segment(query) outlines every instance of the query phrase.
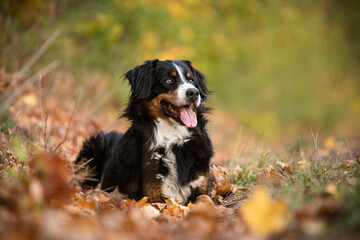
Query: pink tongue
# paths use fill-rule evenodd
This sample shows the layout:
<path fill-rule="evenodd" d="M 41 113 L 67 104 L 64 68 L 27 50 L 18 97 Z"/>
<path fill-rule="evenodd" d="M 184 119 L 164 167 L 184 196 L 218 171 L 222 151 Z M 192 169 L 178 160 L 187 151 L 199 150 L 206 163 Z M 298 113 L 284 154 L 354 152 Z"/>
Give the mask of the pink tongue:
<path fill-rule="evenodd" d="M 190 107 L 186 108 L 181 108 L 180 111 L 180 117 L 182 121 L 186 126 L 191 128 L 196 127 L 197 123 L 197 119 L 196 114 Z"/>

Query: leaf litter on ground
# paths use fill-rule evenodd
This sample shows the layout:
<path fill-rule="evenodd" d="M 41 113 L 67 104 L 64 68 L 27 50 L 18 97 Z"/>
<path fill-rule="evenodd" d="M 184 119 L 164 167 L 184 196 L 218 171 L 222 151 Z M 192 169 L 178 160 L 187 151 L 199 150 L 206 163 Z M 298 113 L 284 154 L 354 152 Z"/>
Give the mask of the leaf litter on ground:
<path fill-rule="evenodd" d="M 101 128 L 126 130 L 126 124 L 120 121 L 115 125 L 106 118 L 106 114 L 97 114 L 95 118 L 84 109 L 92 105 L 87 102 L 77 102 L 66 94 L 77 87 L 72 77 L 65 77 L 63 86 L 55 93 L 51 78 L 44 76 L 42 80 L 44 89 L 41 102 L 43 106 L 39 107 L 38 89 L 35 85 L 28 88 L 9 109 L 10 115 L 14 125 L 1 131 L 0 161 L 1 173 L 0 204 L 0 239 L 27 239 L 31 238 L 46 239 L 110 239 L 114 238 L 137 239 L 186 239 L 191 237 L 198 239 L 255 239 L 274 238 L 285 239 L 290 236 L 294 239 L 301 239 L 304 233 L 313 236 L 324 233 L 329 221 L 336 221 L 342 213 L 340 179 L 344 179 L 348 186 L 357 187 L 359 162 L 349 158 L 334 163 L 332 179 L 320 179 L 313 170 L 311 156 L 288 161 L 280 160 L 270 161 L 267 153 L 252 161 L 262 161 L 257 165 L 237 165 L 232 168 L 212 165 L 210 169 L 211 196 L 200 195 L 195 203 L 189 203 L 186 207 L 170 198 L 162 203 L 148 203 L 146 197 L 138 201 L 130 200 L 116 189 L 110 193 L 96 189 L 83 189 L 76 183 L 85 176 L 74 175 L 73 162 L 83 140 Z M 310 196 L 310 201 L 294 210 L 285 193 L 293 189 L 305 196 Z M 332 149 L 343 150 L 333 138 L 325 143 L 324 151 L 329 159 L 334 156 Z M 95 90 L 92 96 L 97 96 L 99 89 L 89 88 Z M 101 111 L 120 111 L 106 108 Z M 91 114 L 99 109 L 89 110 Z M 3 86 L 3 92 L 9 86 Z M 324 178 L 325 172 L 319 177 Z M 223 158 L 217 154 L 218 159 Z"/>

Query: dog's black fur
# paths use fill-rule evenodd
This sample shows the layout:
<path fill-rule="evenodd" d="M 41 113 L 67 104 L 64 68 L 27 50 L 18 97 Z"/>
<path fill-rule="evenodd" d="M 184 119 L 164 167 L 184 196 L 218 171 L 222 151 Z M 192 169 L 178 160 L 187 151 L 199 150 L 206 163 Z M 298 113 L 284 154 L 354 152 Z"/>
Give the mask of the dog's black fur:
<path fill-rule="evenodd" d="M 206 86 L 206 79 L 199 71 L 192 67 L 189 61 L 168 61 L 150 60 L 141 65 L 136 67 L 125 74 L 131 86 L 131 95 L 125 112 L 122 116 L 130 120 L 132 125 L 124 135 L 115 131 L 105 134 L 101 131 L 83 143 L 83 147 L 76 160 L 77 164 L 89 159 L 87 165 L 95 172 L 91 180 L 85 180 L 82 185 L 95 186 L 101 182 L 101 190 L 110 191 L 117 187 L 121 193 L 127 194 L 130 198 L 138 200 L 145 196 L 149 196 L 149 201 L 162 201 L 167 198 L 173 198 L 184 203 L 195 200 L 199 194 L 208 194 L 209 163 L 213 153 L 212 145 L 205 128 L 207 121 L 203 115 L 208 109 L 201 103 L 206 100 L 209 91 Z M 157 143 L 154 134 L 157 130 L 162 137 L 166 138 L 168 133 L 158 126 L 158 121 L 163 121 L 168 128 L 180 129 L 187 134 L 185 137 L 175 134 L 179 141 Z M 180 112 L 186 108 L 196 113 L 196 120 L 191 115 L 185 115 L 193 123 L 197 121 L 197 126 L 186 127 Z M 181 88 L 181 84 L 187 84 L 186 95 L 186 105 L 182 106 L 177 103 Z M 196 105 L 198 94 L 202 100 Z M 174 189 L 168 182 L 174 181 Z M 191 90 L 196 96 L 191 96 Z"/>

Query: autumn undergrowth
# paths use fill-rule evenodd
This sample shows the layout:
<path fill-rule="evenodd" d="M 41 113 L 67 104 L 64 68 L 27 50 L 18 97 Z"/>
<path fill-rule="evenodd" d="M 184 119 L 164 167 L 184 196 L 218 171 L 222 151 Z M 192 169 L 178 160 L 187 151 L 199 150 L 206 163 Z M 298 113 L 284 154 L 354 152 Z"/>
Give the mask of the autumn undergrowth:
<path fill-rule="evenodd" d="M 310 223 L 316 221 L 321 227 L 308 231 L 312 234 L 315 233 L 319 236 L 326 234 L 339 233 L 350 230 L 354 231 L 360 223 L 360 211 L 358 207 L 360 203 L 360 173 L 359 156 L 353 156 L 347 140 L 346 141 L 336 141 L 334 138 L 326 139 L 327 143 L 323 144 L 320 148 L 315 140 L 311 146 L 302 146 L 298 152 L 291 152 L 279 154 L 274 150 L 270 152 L 262 153 L 258 154 L 244 164 L 236 164 L 229 168 L 234 183 L 240 186 L 246 186 L 252 189 L 260 185 L 266 186 L 270 191 L 271 195 L 276 199 L 282 199 L 287 203 L 288 209 L 291 212 L 295 222 L 299 224 Z M 305 228 L 302 229 L 306 232 Z"/>

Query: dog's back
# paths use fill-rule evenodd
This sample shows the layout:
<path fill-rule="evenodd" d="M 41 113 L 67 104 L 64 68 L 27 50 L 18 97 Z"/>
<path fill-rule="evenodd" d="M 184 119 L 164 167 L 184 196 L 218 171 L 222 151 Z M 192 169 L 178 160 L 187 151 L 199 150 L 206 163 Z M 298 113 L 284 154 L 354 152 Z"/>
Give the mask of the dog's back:
<path fill-rule="evenodd" d="M 86 166 L 90 172 L 89 178 L 83 181 L 81 185 L 95 187 L 100 183 L 102 175 L 105 165 L 108 161 L 114 149 L 119 143 L 124 134 L 114 131 L 105 134 L 101 131 L 92 136 L 87 140 L 83 144 L 82 150 L 79 153 L 75 162 L 78 165 L 85 162 L 84 167 Z M 77 171 L 82 171 L 81 166 Z"/>

